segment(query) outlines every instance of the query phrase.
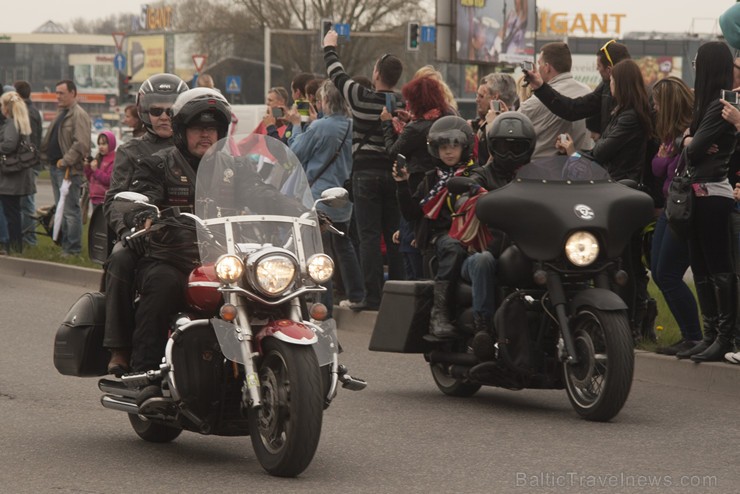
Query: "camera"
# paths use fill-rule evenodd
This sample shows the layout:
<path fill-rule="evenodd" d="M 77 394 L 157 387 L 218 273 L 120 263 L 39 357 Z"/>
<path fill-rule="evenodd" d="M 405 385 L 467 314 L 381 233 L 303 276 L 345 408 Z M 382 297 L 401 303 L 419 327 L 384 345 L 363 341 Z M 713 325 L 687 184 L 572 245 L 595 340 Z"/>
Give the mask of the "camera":
<path fill-rule="evenodd" d="M 733 105 L 738 105 L 739 101 L 738 97 L 738 93 L 730 90 L 721 90 L 721 99 Z"/>
<path fill-rule="evenodd" d="M 533 63 L 530 61 L 524 61 L 520 63 L 520 65 L 521 69 L 527 72 L 529 72 L 533 71 L 534 67 Z"/>

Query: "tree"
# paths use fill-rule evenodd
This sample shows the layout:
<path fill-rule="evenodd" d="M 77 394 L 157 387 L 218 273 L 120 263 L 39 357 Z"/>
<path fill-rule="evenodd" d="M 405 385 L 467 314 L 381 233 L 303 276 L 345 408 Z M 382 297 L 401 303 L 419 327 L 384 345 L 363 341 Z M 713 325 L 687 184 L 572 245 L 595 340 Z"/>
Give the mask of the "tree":
<path fill-rule="evenodd" d="M 103 18 L 92 20 L 87 20 L 81 17 L 73 19 L 70 24 L 73 31 L 80 34 L 111 34 L 115 32 L 127 32 L 130 28 L 132 14 L 120 13 Z"/>
<path fill-rule="evenodd" d="M 198 33 L 202 46 L 207 47 L 211 61 L 234 53 L 229 51 L 229 45 L 237 47 L 240 56 L 262 59 L 263 42 L 263 28 L 302 30 L 307 34 L 274 34 L 271 41 L 273 60 L 283 65 L 287 73 L 310 72 L 325 73 L 318 33 L 321 19 L 330 19 L 338 23 L 349 23 L 352 33 L 369 32 L 387 35 L 385 37 L 369 38 L 354 36 L 349 44 L 340 46 L 341 58 L 348 73 L 369 76 L 368 68 L 383 52 L 390 51 L 403 56 L 407 21 L 418 16 L 421 9 L 421 0 L 187 0 L 178 5 L 178 30 Z M 388 46 L 395 47 L 389 51 Z"/>

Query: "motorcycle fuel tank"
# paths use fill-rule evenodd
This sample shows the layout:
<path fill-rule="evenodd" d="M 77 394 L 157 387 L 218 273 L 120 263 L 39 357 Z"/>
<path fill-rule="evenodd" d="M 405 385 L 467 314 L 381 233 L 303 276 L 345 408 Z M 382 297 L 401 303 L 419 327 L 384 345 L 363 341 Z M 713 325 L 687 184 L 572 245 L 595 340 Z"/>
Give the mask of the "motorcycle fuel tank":
<path fill-rule="evenodd" d="M 220 283 L 216 275 L 214 264 L 206 264 L 193 270 L 189 275 L 186 296 L 187 303 L 193 308 L 199 311 L 204 312 L 215 313 L 223 301 L 222 295 L 218 290 Z"/>

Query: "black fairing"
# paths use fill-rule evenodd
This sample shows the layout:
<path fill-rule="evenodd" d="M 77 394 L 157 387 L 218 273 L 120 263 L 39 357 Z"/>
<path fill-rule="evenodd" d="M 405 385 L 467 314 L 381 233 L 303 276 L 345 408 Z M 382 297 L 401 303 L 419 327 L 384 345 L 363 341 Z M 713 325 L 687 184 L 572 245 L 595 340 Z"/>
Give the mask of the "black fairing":
<path fill-rule="evenodd" d="M 529 259 L 546 261 L 555 259 L 563 255 L 565 242 L 569 234 L 578 230 L 586 230 L 596 235 L 607 258 L 615 258 L 621 255 L 632 234 L 649 223 L 653 217 L 653 202 L 648 195 L 611 181 L 601 167 L 591 162 L 585 165 L 582 157 L 575 172 L 568 172 L 568 167 L 573 165 L 572 157 L 569 162 L 565 157 L 558 157 L 524 166 L 513 181 L 504 187 L 488 193 L 479 200 L 476 209 L 476 214 L 480 220 L 492 228 L 504 231 Z"/>

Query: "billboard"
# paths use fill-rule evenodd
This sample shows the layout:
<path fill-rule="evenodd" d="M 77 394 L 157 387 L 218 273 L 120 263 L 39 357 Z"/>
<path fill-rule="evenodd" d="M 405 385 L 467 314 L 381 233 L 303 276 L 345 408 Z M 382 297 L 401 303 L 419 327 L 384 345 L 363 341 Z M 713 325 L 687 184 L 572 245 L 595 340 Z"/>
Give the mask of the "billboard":
<path fill-rule="evenodd" d="M 655 82 L 668 76 L 682 77 L 683 57 L 661 56 L 645 56 L 643 57 L 637 57 L 633 59 L 641 70 L 646 87 L 651 87 Z M 573 62 L 571 72 L 575 79 L 587 85 L 593 89 L 602 81 L 601 77 L 596 68 L 596 55 L 573 54 L 572 57 Z"/>
<path fill-rule="evenodd" d="M 118 94 L 118 76 L 113 64 L 114 54 L 69 54 L 69 64 L 72 68 L 73 72 L 73 79 L 77 88 L 79 93 L 96 94 Z"/>
<path fill-rule="evenodd" d="M 456 47 L 457 60 L 478 63 L 494 63 L 517 64 L 525 60 L 533 60 L 535 49 L 536 13 L 535 8 L 535 0 L 456 0 L 455 18 L 456 38 Z"/>
<path fill-rule="evenodd" d="M 164 35 L 146 35 L 144 36 L 130 36 L 126 38 L 128 56 L 127 65 L 127 70 L 130 77 L 130 81 L 134 83 L 141 83 L 151 76 L 166 71 L 165 66 L 165 39 Z"/>

